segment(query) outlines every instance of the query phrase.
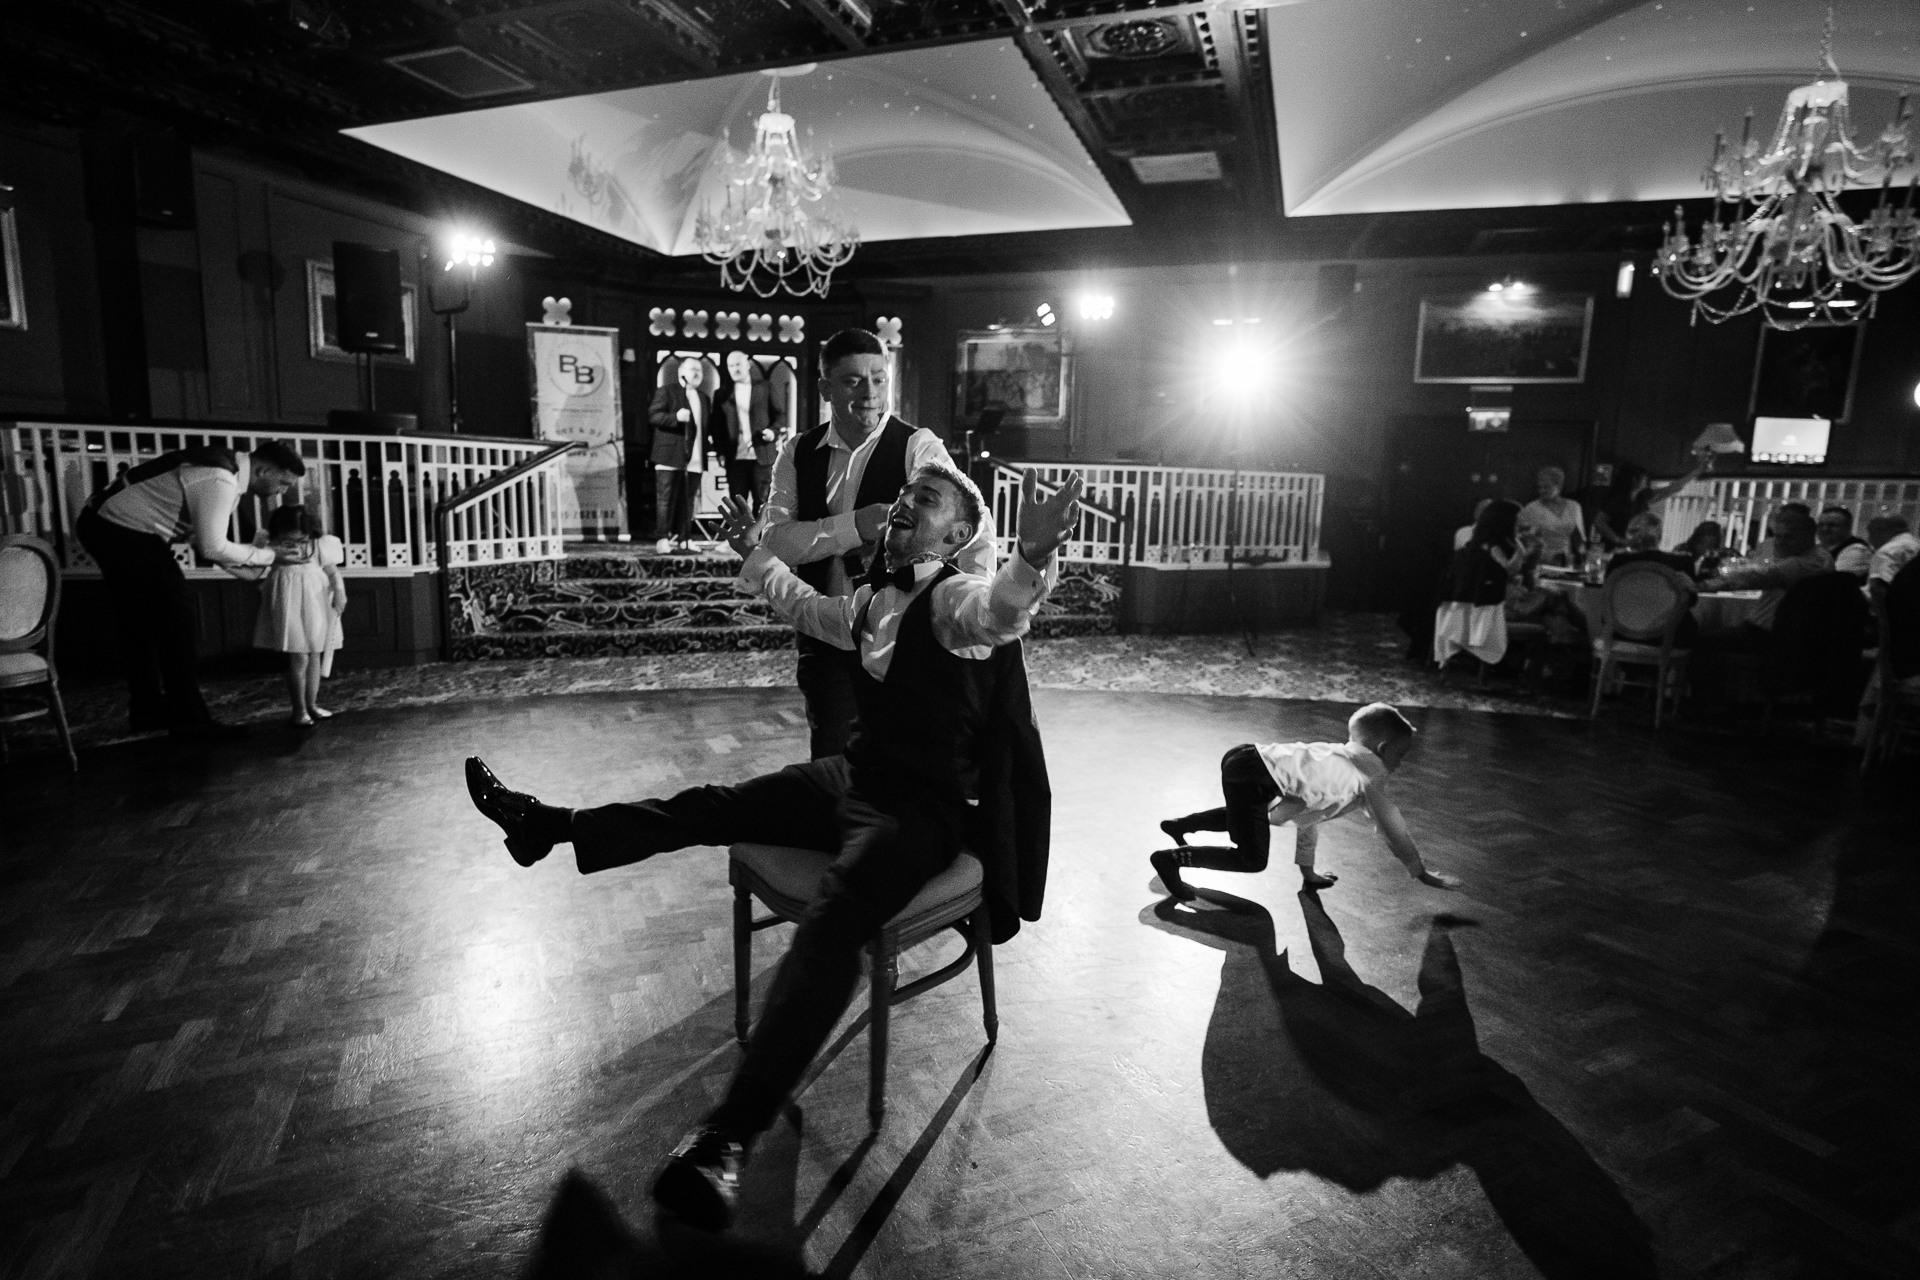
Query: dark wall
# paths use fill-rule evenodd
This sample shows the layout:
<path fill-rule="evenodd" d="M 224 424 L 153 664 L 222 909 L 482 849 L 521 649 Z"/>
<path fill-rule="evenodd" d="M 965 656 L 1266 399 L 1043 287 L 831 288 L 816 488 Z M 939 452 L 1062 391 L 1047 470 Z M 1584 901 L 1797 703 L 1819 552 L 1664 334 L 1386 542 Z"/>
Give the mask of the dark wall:
<path fill-rule="evenodd" d="M 86 206 L 85 172 L 76 134 L 59 130 L 0 129 L 0 181 L 15 189 L 0 196 L 17 210 L 27 329 L 0 329 L 0 411 L 18 414 L 106 413 L 107 405 L 101 357 L 98 293 Z"/>

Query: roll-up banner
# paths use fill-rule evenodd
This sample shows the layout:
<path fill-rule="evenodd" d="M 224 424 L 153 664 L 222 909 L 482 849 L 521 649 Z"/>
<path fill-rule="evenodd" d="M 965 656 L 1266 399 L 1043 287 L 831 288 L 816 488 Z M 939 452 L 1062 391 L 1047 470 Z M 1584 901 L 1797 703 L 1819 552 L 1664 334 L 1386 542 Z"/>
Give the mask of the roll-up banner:
<path fill-rule="evenodd" d="M 624 493 L 624 450 L 620 396 L 618 329 L 570 325 L 527 324 L 534 432 L 536 439 L 579 442 L 583 447 L 567 456 L 561 488 L 564 537 L 577 540 L 617 540 L 627 529 Z"/>

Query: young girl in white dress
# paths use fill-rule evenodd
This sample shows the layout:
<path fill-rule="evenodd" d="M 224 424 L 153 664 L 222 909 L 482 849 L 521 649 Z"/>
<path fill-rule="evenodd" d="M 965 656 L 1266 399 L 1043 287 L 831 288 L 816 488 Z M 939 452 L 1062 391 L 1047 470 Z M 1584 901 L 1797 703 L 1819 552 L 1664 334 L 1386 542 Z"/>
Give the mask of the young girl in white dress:
<path fill-rule="evenodd" d="M 341 615 L 346 606 L 346 591 L 339 567 L 344 561 L 344 547 L 338 538 L 325 533 L 318 514 L 299 504 L 278 506 L 268 517 L 267 534 L 277 559 L 265 578 L 254 640 L 255 647 L 282 651 L 288 655 L 286 682 L 292 708 L 291 723 L 304 727 L 333 714 L 316 703 L 320 681 L 333 653 L 342 643 Z"/>

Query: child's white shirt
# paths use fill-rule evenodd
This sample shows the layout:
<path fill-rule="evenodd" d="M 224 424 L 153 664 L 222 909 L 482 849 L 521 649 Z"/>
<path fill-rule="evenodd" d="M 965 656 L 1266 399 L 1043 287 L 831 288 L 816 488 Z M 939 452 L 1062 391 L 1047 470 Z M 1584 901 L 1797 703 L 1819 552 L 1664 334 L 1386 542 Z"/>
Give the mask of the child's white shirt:
<path fill-rule="evenodd" d="M 1385 781 L 1389 773 L 1383 761 L 1371 751 L 1351 743 L 1292 742 L 1257 745 L 1256 749 L 1281 794 L 1269 807 L 1269 820 L 1275 825 L 1312 826 L 1338 818 L 1365 806 L 1368 788 Z M 1296 810 L 1288 801 L 1297 800 L 1303 808 Z"/>

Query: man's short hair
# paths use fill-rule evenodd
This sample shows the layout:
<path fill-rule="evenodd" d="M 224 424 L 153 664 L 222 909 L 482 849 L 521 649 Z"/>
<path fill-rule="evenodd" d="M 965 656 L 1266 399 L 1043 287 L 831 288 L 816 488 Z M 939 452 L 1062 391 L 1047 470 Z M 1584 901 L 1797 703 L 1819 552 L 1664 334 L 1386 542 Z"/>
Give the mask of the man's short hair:
<path fill-rule="evenodd" d="M 841 330 L 828 338 L 822 345 L 820 352 L 820 368 L 822 376 L 826 376 L 833 366 L 840 360 L 852 355 L 866 355 L 885 356 L 886 348 L 877 335 L 869 331 L 855 327 Z"/>
<path fill-rule="evenodd" d="M 1775 511 L 1772 520 L 1776 537 L 1812 538 L 1815 533 L 1815 522 L 1808 508 L 1800 504 L 1787 504 Z"/>
<path fill-rule="evenodd" d="M 971 479 L 954 467 L 937 461 L 929 461 L 918 466 L 909 478 L 909 483 L 923 476 L 936 476 L 948 482 L 956 492 L 963 517 L 977 534 L 983 527 L 985 500 L 981 492 Z"/>
<path fill-rule="evenodd" d="M 253 462 L 267 465 L 286 472 L 294 476 L 304 476 L 306 469 L 303 459 L 291 445 L 282 441 L 266 441 L 255 445 L 249 452 Z"/>
<path fill-rule="evenodd" d="M 1397 708 L 1384 702 L 1376 702 L 1362 707 L 1351 716 L 1348 723 L 1350 737 L 1359 739 L 1363 734 L 1383 746 L 1402 740 L 1410 740 L 1417 731 Z"/>
<path fill-rule="evenodd" d="M 1811 517 L 1812 513 L 1809 505 L 1796 501 L 1785 503 L 1777 510 L 1781 513 L 1794 512 Z"/>
<path fill-rule="evenodd" d="M 1635 514 L 1629 521 L 1624 532 L 1629 543 L 1641 538 L 1647 538 L 1657 544 L 1663 528 L 1663 522 L 1659 515 L 1650 511 Z"/>
<path fill-rule="evenodd" d="M 1832 515 L 1837 515 L 1845 518 L 1850 530 L 1854 520 L 1854 515 L 1850 510 L 1844 507 L 1835 505 L 1829 505 L 1821 510 L 1820 514 L 1822 518 Z"/>

